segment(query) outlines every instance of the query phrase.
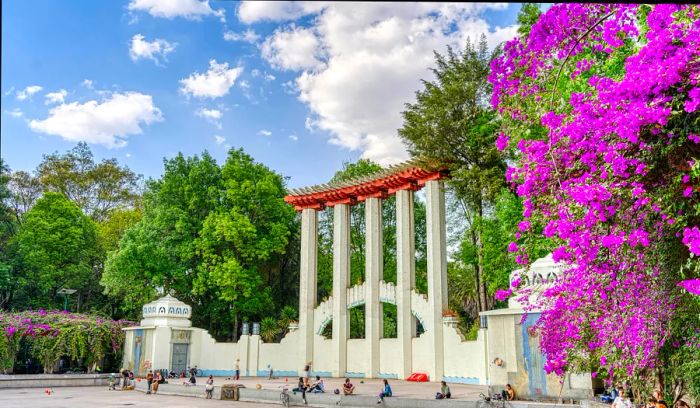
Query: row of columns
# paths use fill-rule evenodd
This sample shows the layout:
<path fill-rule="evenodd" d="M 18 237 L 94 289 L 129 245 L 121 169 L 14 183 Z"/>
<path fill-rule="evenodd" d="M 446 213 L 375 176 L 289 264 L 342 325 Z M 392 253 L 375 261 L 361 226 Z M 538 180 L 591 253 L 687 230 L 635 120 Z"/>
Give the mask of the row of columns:
<path fill-rule="evenodd" d="M 430 369 L 431 381 L 442 380 L 444 363 L 442 321 L 442 312 L 447 303 L 445 207 L 443 183 L 437 179 L 425 182 L 426 188 L 428 299 L 430 309 L 428 334 L 434 355 Z M 414 189 L 405 189 L 396 191 L 397 284 L 396 289 L 397 323 L 397 335 L 401 358 L 400 372 L 396 373 L 402 379 L 408 377 L 412 370 L 412 340 L 416 333 L 416 321 L 411 311 L 411 294 L 415 286 L 415 244 Z M 380 282 L 383 278 L 383 243 L 382 198 L 373 197 L 365 200 L 366 249 L 365 280 L 365 337 L 369 347 L 367 351 L 370 365 L 365 375 L 370 378 L 378 378 L 380 371 L 379 341 L 383 334 L 383 314 L 379 294 Z M 347 293 L 350 271 L 350 204 L 335 204 L 333 208 L 334 214 L 333 237 L 333 304 L 332 327 L 333 377 L 345 377 L 347 366 L 347 343 L 349 331 L 349 320 L 347 306 Z M 302 212 L 300 275 L 300 309 L 299 324 L 302 365 L 313 360 L 314 323 L 314 310 L 317 304 L 318 211 L 306 207 Z"/>

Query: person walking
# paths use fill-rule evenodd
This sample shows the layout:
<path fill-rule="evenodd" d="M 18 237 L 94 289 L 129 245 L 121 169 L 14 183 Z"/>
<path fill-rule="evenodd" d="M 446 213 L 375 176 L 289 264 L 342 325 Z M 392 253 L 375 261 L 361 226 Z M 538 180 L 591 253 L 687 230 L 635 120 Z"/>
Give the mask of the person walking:
<path fill-rule="evenodd" d="M 213 376 L 209 375 L 207 380 L 206 382 L 205 391 L 206 395 L 205 398 L 208 399 L 212 399 L 213 392 L 214 388 L 214 383 Z"/>
<path fill-rule="evenodd" d="M 308 361 L 304 367 L 303 373 L 304 385 L 308 388 L 310 384 L 309 383 L 310 374 L 312 362 L 310 361 Z"/>
<path fill-rule="evenodd" d="M 154 376 L 152 370 L 149 370 L 146 377 L 147 385 L 147 394 L 151 394 L 151 392 Z"/>

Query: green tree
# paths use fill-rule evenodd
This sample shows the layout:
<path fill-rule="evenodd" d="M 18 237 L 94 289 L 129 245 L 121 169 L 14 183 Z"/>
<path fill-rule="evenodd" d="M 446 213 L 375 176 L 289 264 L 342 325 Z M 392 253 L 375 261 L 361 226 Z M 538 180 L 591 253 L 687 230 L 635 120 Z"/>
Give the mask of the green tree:
<path fill-rule="evenodd" d="M 12 210 L 9 205 L 11 194 L 9 187 L 10 177 L 10 169 L 6 165 L 2 159 L 0 159 L 0 308 L 4 307 L 9 299 L 11 294 L 11 259 L 8 246 L 10 238 L 14 235 L 16 228 L 16 219 Z"/>
<path fill-rule="evenodd" d="M 519 26 L 518 31 L 519 36 L 524 37 L 528 36 L 532 26 L 538 21 L 541 14 L 542 14 L 539 3 L 523 3 L 517 17 L 517 21 Z"/>
<path fill-rule="evenodd" d="M 140 177 L 134 173 L 127 167 L 120 166 L 116 159 L 106 159 L 96 164 L 90 149 L 86 143 L 81 142 L 65 154 L 54 153 L 49 155 L 45 155 L 37 170 L 37 176 L 44 190 L 60 192 L 80 207 L 84 213 L 98 221 L 104 220 L 113 209 L 132 207 L 139 198 L 139 183 Z"/>
<path fill-rule="evenodd" d="M 148 180 L 143 202 L 143 218 L 126 232 L 117 249 L 109 255 L 102 281 L 107 293 L 117 298 L 124 297 L 127 308 L 134 314 L 144 301 L 155 297 L 159 291 L 169 292 L 193 306 L 193 323 L 210 331 L 218 339 L 235 337 L 238 323 L 244 319 L 250 320 L 272 314 L 273 309 L 295 302 L 296 298 L 272 296 L 285 291 L 283 283 L 296 280 L 298 268 L 282 257 L 297 236 L 290 232 L 297 222 L 293 209 L 283 201 L 285 190 L 284 179 L 240 150 L 231 150 L 225 163 L 220 167 L 208 153 L 186 158 L 181 154 L 164 162 L 165 170 L 160 180 Z"/>
<path fill-rule="evenodd" d="M 265 166 L 256 162 L 241 150 L 231 150 L 221 170 L 222 179 L 221 204 L 207 216 L 195 245 L 203 260 L 197 267 L 194 290 L 198 293 L 214 290 L 219 299 L 231 303 L 235 314 L 241 313 L 246 316 L 259 316 L 272 310 L 274 306 L 270 289 L 265 283 L 264 276 L 268 275 L 277 267 L 275 255 L 282 255 L 287 247 L 290 227 L 295 216 L 294 209 L 283 200 L 286 193 L 283 178 Z"/>
<path fill-rule="evenodd" d="M 487 80 L 490 62 L 494 54 L 488 51 L 486 40 L 483 35 L 477 46 L 468 41 L 462 53 L 456 53 L 448 47 L 446 56 L 435 52 L 436 67 L 432 71 L 435 77 L 434 81 L 423 81 L 424 89 L 416 92 L 416 103 L 407 103 L 403 113 L 404 123 L 399 133 L 413 156 L 422 158 L 427 166 L 443 166 L 449 169 L 452 177 L 450 183 L 462 203 L 472 232 L 468 235 L 477 252 L 474 265 L 479 311 L 488 309 L 487 288 L 484 266 L 485 262 L 483 228 L 482 220 L 491 210 L 495 201 L 504 185 L 505 164 L 495 145 L 498 123 L 496 115 L 488 105 L 491 88 Z"/>
<path fill-rule="evenodd" d="M 87 309 L 100 293 L 98 272 L 96 268 L 99 258 L 99 251 L 95 224 L 89 217 L 85 216 L 77 206 L 61 194 L 48 192 L 43 195 L 23 217 L 22 227 L 12 240 L 16 257 L 14 261 L 15 278 L 18 291 L 23 292 L 17 299 L 25 301 L 15 303 L 16 308 L 37 307 L 59 308 L 63 303 L 56 292 L 62 288 L 76 289 L 77 293 L 73 296 L 78 311 Z"/>

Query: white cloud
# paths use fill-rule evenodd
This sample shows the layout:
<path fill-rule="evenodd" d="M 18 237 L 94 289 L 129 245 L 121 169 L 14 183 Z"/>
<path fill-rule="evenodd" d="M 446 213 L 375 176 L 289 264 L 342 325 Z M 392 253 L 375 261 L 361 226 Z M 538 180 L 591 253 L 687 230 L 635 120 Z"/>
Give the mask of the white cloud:
<path fill-rule="evenodd" d="M 224 114 L 220 110 L 216 109 L 212 109 L 200 108 L 194 113 L 198 116 L 203 118 L 214 125 L 221 130 L 222 126 L 220 120 Z"/>
<path fill-rule="evenodd" d="M 239 83 L 239 86 L 244 89 L 248 89 L 250 88 L 250 84 L 249 82 L 245 80 L 241 80 Z"/>
<path fill-rule="evenodd" d="M 219 135 L 215 135 L 215 140 L 216 144 L 220 145 L 226 141 L 227 140 L 223 137 Z"/>
<path fill-rule="evenodd" d="M 131 158 L 132 155 L 130 153 L 126 153 L 125 156 L 127 158 Z"/>
<path fill-rule="evenodd" d="M 93 85 L 94 83 L 92 80 L 88 79 L 84 79 L 81 84 L 83 86 L 89 89 L 93 89 Z"/>
<path fill-rule="evenodd" d="M 61 104 L 50 109 L 48 118 L 41 120 L 31 120 L 28 125 L 33 131 L 59 136 L 71 142 L 84 141 L 90 143 L 103 145 L 110 148 L 126 146 L 128 135 L 142 134 L 142 125 L 146 125 L 164 120 L 161 111 L 153 103 L 152 96 L 135 92 L 114 93 L 101 101 L 91 100 L 81 104 L 77 102 Z"/>
<path fill-rule="evenodd" d="M 248 24 L 260 21 L 280 21 L 293 20 L 306 15 L 320 11 L 326 4 L 319 2 L 303 2 L 281 1 L 243 1 L 238 8 L 238 16 L 241 21 Z"/>
<path fill-rule="evenodd" d="M 32 86 L 28 86 L 22 90 L 16 92 L 16 99 L 22 101 L 28 98 L 31 98 L 31 96 L 40 91 L 44 88 L 43 87 L 36 85 L 30 85 Z"/>
<path fill-rule="evenodd" d="M 156 39 L 150 42 L 146 40 L 144 36 L 140 34 L 136 34 L 132 38 L 129 51 L 132 61 L 136 61 L 140 59 L 151 59 L 158 65 L 160 65 L 162 61 L 167 61 L 167 55 L 175 50 L 177 43 L 171 43 L 163 39 Z"/>
<path fill-rule="evenodd" d="M 228 41 L 242 41 L 247 42 L 253 44 L 257 42 L 261 37 L 253 30 L 249 28 L 244 32 L 238 33 L 231 31 L 226 31 L 223 36 L 224 39 Z"/>
<path fill-rule="evenodd" d="M 301 28 L 293 25 L 288 28 L 280 28 L 275 31 L 273 35 L 267 38 L 261 47 L 262 56 L 275 68 L 287 70 L 302 70 L 320 67 L 322 63 L 320 59 L 321 51 L 319 38 L 314 33 L 311 29 Z"/>
<path fill-rule="evenodd" d="M 59 91 L 55 92 L 47 93 L 45 96 L 45 105 L 60 103 L 62 104 L 64 101 L 65 96 L 67 96 L 68 92 L 64 89 L 60 89 Z"/>
<path fill-rule="evenodd" d="M 225 11 L 222 9 L 215 10 L 210 7 L 208 0 L 132 0 L 128 6 L 128 10 L 133 11 L 143 11 L 148 12 L 151 16 L 169 19 L 180 17 L 190 20 L 200 21 L 203 16 L 208 16 L 212 15 L 218 17 L 223 22 L 225 22 Z"/>
<path fill-rule="evenodd" d="M 291 135 L 289 135 L 289 139 L 291 139 L 293 141 L 298 141 L 298 136 L 293 134 Z"/>
<path fill-rule="evenodd" d="M 264 129 L 263 129 L 258 132 L 258 135 L 265 136 L 271 136 L 272 134 L 272 132 L 268 130 Z"/>
<path fill-rule="evenodd" d="M 5 111 L 5 113 L 6 113 L 14 118 L 20 118 L 23 116 L 23 112 L 18 108 L 16 108 L 10 111 Z"/>
<path fill-rule="evenodd" d="M 421 79 L 432 79 L 430 68 L 434 66 L 433 50 L 444 53 L 447 44 L 457 50 L 462 49 L 468 36 L 473 42 L 482 33 L 486 34 L 489 46 L 493 47 L 503 40 L 513 38 L 517 27 L 491 27 L 481 15 L 485 9 L 504 9 L 505 4 L 441 3 L 284 3 L 244 2 L 238 9 L 239 18 L 246 23 L 261 21 L 290 21 L 313 13 L 310 25 L 299 28 L 296 21 L 278 29 L 263 42 L 260 53 L 274 68 L 298 72 L 295 82 L 282 84 L 285 92 L 293 92 L 313 112 L 304 125 L 311 131 L 322 130 L 330 134 L 330 142 L 349 149 L 362 151 L 362 157 L 371 159 L 385 165 L 406 159 L 408 155 L 397 133 L 402 124 L 401 112 L 405 109 L 404 103 L 415 101 L 415 91 L 422 89 Z"/>
<path fill-rule="evenodd" d="M 183 94 L 203 98 L 217 98 L 228 94 L 229 90 L 235 83 L 236 79 L 240 76 L 243 71 L 243 67 L 229 68 L 228 62 L 219 64 L 215 59 L 211 59 L 209 65 L 209 70 L 205 73 L 200 73 L 196 72 L 184 79 L 180 80 L 181 87 L 180 89 Z"/>
<path fill-rule="evenodd" d="M 266 81 L 273 81 L 277 78 L 274 75 L 270 74 L 265 74 L 265 77 L 264 77 Z"/>

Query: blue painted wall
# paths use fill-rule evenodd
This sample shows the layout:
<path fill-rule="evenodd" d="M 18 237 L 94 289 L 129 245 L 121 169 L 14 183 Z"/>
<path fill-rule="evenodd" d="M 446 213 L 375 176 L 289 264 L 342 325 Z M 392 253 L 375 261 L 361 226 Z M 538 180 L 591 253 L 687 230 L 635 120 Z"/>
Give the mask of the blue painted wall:
<path fill-rule="evenodd" d="M 546 373 L 544 369 L 544 357 L 539 348 L 539 343 L 536 339 L 532 339 L 528 333 L 528 329 L 536 324 L 540 314 L 529 314 L 526 319 L 521 325 L 522 346 L 524 362 L 528 375 L 528 384 L 530 396 L 540 396 L 547 393 L 547 388 Z"/>

